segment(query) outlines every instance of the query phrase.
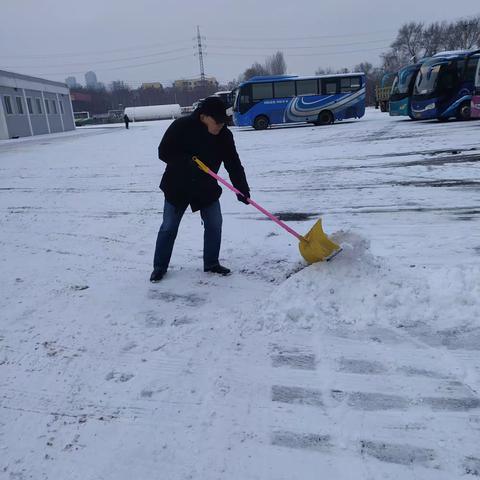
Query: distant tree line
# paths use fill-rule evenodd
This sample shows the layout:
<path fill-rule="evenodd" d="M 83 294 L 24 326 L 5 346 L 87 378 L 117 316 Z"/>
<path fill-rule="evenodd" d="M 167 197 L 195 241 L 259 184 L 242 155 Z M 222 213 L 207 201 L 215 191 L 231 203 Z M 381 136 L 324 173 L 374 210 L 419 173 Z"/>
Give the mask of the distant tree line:
<path fill-rule="evenodd" d="M 73 100 L 74 111 L 88 111 L 92 114 L 100 114 L 105 113 L 109 110 L 120 110 L 130 106 L 143 106 L 169 104 L 179 104 L 182 106 L 189 106 L 198 99 L 208 97 L 223 87 L 209 84 L 191 89 L 178 88 L 174 86 L 168 87 L 131 88 L 126 82 L 119 80 L 113 82 L 107 87 L 103 86 L 95 89 L 83 87 L 78 87 L 70 89 L 75 98 L 75 93 L 86 94 L 77 97 L 84 100 Z"/>

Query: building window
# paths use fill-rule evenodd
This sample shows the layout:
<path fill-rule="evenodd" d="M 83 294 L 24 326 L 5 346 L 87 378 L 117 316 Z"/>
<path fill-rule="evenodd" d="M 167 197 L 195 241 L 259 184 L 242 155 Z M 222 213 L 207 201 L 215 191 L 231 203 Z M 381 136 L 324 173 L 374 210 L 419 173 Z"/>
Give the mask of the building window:
<path fill-rule="evenodd" d="M 62 114 L 63 116 L 64 112 L 63 100 L 60 100 L 59 102 L 61 114 Z"/>
<path fill-rule="evenodd" d="M 50 109 L 49 100 L 47 99 L 45 99 L 45 105 L 46 113 L 49 114 L 50 114 Z"/>
<path fill-rule="evenodd" d="M 27 97 L 27 106 L 28 112 L 29 114 L 33 114 L 33 108 L 32 99 L 29 97 Z"/>
<path fill-rule="evenodd" d="M 7 114 L 13 114 L 13 110 L 10 96 L 4 96 L 4 100 L 5 110 Z"/>
<path fill-rule="evenodd" d="M 24 110 L 23 105 L 22 98 L 17 96 L 16 99 L 17 113 L 21 115 L 23 115 L 24 114 Z"/>
<path fill-rule="evenodd" d="M 52 100 L 53 113 L 56 114 L 58 113 L 57 108 L 57 104 L 55 100 Z"/>
<path fill-rule="evenodd" d="M 41 100 L 40 98 L 36 98 L 37 113 L 40 114 L 44 113 L 43 112 L 42 107 Z"/>

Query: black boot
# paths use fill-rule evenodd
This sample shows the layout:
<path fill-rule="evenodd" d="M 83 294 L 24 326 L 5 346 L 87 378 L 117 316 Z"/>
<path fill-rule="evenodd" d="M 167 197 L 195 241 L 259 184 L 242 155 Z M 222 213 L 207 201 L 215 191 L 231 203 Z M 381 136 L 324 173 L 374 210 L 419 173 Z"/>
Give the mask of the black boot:
<path fill-rule="evenodd" d="M 204 268 L 204 272 L 209 272 L 219 274 L 225 276 L 230 274 L 231 272 L 231 270 L 219 264 L 209 268 Z"/>
<path fill-rule="evenodd" d="M 150 282 L 155 283 L 157 283 L 161 281 L 164 276 L 166 272 L 165 272 L 158 270 L 154 270 L 151 275 L 150 278 Z"/>

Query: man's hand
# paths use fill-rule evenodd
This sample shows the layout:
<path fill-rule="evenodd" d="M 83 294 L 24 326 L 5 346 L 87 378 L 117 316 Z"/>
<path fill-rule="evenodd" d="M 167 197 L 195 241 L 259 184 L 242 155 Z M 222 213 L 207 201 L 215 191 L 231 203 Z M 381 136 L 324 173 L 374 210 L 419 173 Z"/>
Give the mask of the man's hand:
<path fill-rule="evenodd" d="M 237 194 L 237 200 L 247 205 L 249 204 L 248 199 L 250 198 L 249 191 L 248 193 L 244 195 L 240 194 Z"/>

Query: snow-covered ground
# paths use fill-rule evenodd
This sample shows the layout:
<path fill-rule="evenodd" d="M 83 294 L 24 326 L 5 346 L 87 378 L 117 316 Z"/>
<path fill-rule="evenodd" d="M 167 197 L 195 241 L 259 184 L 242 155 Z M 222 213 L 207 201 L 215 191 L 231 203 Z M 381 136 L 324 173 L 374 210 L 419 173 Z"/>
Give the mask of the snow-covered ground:
<path fill-rule="evenodd" d="M 163 198 L 157 187 L 164 168 L 155 151 L 169 121 L 132 124 L 130 129 L 91 127 L 69 134 L 0 143 L 0 312 L 0 479 L 100 480 L 165 479 L 233 480 L 394 479 L 448 480 L 480 476 L 480 172 L 479 122 L 411 122 L 369 110 L 365 118 L 328 127 L 299 126 L 259 131 L 232 129 L 255 199 L 304 234 L 320 216 L 326 231 L 345 248 L 332 262 L 304 266 L 294 238 L 225 191 L 221 201 L 225 220 L 221 261 L 235 272 L 226 278 L 202 272 L 202 226 L 198 214 L 187 213 L 182 223 L 168 276 L 156 286 L 148 282 Z"/>

